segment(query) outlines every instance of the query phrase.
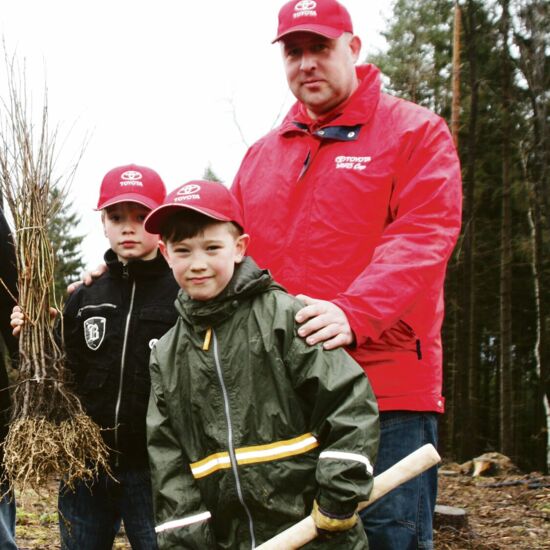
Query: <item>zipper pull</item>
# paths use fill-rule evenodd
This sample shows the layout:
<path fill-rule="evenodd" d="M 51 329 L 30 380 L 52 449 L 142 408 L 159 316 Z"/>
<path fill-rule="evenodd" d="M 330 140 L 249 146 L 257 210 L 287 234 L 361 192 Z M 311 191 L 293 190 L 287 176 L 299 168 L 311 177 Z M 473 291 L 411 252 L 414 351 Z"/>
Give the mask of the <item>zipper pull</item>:
<path fill-rule="evenodd" d="M 311 150 L 309 150 L 305 160 L 304 161 L 302 168 L 302 169 L 298 178 L 299 181 L 302 177 L 303 177 L 309 166 L 311 157 Z"/>
<path fill-rule="evenodd" d="M 123 264 L 122 269 L 122 278 L 124 279 L 128 279 L 129 277 L 129 273 L 127 264 Z"/>
<path fill-rule="evenodd" d="M 212 329 L 210 328 L 208 328 L 206 332 L 205 337 L 202 348 L 204 352 L 205 351 L 208 351 L 209 349 L 212 333 Z"/>

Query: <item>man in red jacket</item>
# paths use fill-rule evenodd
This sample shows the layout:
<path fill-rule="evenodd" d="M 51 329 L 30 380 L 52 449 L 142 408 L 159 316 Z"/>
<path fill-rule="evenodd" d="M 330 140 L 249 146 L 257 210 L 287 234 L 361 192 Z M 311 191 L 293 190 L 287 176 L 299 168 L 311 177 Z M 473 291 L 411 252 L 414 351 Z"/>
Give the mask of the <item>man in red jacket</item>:
<path fill-rule="evenodd" d="M 379 69 L 372 65 L 355 66 L 361 45 L 346 9 L 335 0 L 293 0 L 281 7 L 276 41 L 280 44 L 288 84 L 297 101 L 280 126 L 255 143 L 245 156 L 232 188 L 243 208 L 244 221 L 251 236 L 250 255 L 291 292 L 300 295 L 306 306 L 296 315 L 300 333 L 310 345 L 321 344 L 327 349 L 343 346 L 362 365 L 374 389 L 381 413 L 381 440 L 376 475 L 422 445 L 437 442 L 437 415 L 443 412 L 441 329 L 443 317 L 443 288 L 446 266 L 460 230 L 461 204 L 460 166 L 452 139 L 444 120 L 424 108 L 381 92 Z M 432 548 L 432 517 L 436 499 L 437 473 L 435 468 L 394 491 L 368 509 L 363 518 L 372 549 Z"/>

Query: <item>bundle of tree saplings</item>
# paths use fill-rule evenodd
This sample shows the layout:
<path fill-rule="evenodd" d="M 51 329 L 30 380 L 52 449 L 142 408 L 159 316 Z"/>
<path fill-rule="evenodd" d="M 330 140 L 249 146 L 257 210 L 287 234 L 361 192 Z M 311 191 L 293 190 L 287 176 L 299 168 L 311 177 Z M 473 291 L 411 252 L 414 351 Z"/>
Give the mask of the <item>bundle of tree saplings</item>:
<path fill-rule="evenodd" d="M 18 276 L 18 303 L 25 317 L 19 340 L 19 376 L 12 393 L 13 408 L 12 419 L 4 446 L 5 476 L 11 487 L 40 489 L 52 478 L 64 477 L 70 486 L 78 479 L 92 479 L 100 468 L 108 469 L 108 451 L 101 437 L 100 429 L 84 412 L 78 399 L 71 390 L 70 373 L 65 364 L 61 330 L 52 323 L 51 309 L 59 309 L 54 290 L 54 275 L 55 255 L 48 236 L 48 227 L 59 208 L 65 192 L 51 193 L 55 188 L 68 186 L 78 163 L 64 176 L 54 179 L 53 175 L 55 155 L 56 132 L 50 132 L 48 124 L 47 93 L 38 115 L 38 125 L 32 122 L 32 106 L 28 102 L 25 79 L 5 55 L 9 82 L 6 96 L 0 98 L 0 190 L 11 214 L 15 236 Z M 58 324 L 62 315 L 56 315 Z"/>

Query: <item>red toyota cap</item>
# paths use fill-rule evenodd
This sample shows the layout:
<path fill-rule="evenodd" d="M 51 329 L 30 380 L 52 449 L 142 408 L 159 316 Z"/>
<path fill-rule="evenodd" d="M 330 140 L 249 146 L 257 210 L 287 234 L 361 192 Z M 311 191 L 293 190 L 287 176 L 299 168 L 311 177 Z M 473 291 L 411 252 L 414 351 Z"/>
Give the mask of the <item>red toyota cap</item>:
<path fill-rule="evenodd" d="M 201 180 L 187 182 L 169 193 L 162 205 L 154 209 L 146 218 L 144 224 L 146 231 L 155 234 L 159 234 L 164 221 L 176 211 L 185 208 L 199 212 L 216 220 L 236 222 L 243 229 L 242 215 L 240 207 L 230 190 L 224 185 L 218 182 Z"/>
<path fill-rule="evenodd" d="M 133 164 L 113 168 L 104 177 L 101 184 L 99 201 L 96 209 L 100 210 L 112 205 L 122 202 L 135 202 L 143 205 L 152 210 L 162 203 L 166 195 L 166 189 L 164 184 L 158 173 L 150 168 Z"/>
<path fill-rule="evenodd" d="M 277 36 L 271 43 L 277 42 L 283 37 L 291 33 L 301 31 L 315 33 L 333 39 L 340 37 L 345 32 L 354 32 L 350 15 L 346 8 L 335 0 L 291 0 L 279 10 Z"/>

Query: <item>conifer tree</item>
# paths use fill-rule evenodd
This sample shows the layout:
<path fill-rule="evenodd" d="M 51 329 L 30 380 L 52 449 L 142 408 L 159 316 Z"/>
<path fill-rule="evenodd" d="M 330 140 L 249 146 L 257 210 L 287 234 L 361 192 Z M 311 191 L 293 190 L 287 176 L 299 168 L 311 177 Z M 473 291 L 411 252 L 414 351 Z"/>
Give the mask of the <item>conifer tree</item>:
<path fill-rule="evenodd" d="M 549 255 L 547 162 L 549 150 L 547 113 L 550 103 L 548 2 L 537 0 L 509 0 L 511 23 L 514 27 L 516 48 L 499 35 L 503 0 L 459 0 L 462 13 L 461 117 L 459 151 L 463 169 L 464 200 L 462 233 L 449 266 L 446 284 L 446 317 L 444 327 L 444 390 L 447 412 L 441 423 L 443 452 L 461 462 L 488 450 L 501 450 L 504 427 L 507 431 L 506 452 L 513 454 L 519 448 L 523 452 L 510 457 L 524 468 L 544 470 L 545 424 L 539 417 L 550 376 L 550 315 Z M 385 34 L 387 50 L 368 58 L 382 69 L 386 91 L 429 108 L 450 121 L 453 0 L 396 0 Z M 500 304 L 505 305 L 506 322 L 499 323 Z M 509 77 L 503 79 L 504 60 L 510 60 Z M 507 409 L 502 409 L 502 399 L 508 400 Z M 501 246 L 506 247 L 506 255 L 501 257 Z M 508 380 L 500 380 L 504 371 Z"/>
<path fill-rule="evenodd" d="M 61 191 L 55 187 L 52 192 L 51 199 L 52 203 L 61 204 L 49 227 L 49 237 L 51 241 L 56 258 L 54 275 L 56 294 L 58 296 L 65 296 L 67 286 L 78 278 L 84 267 L 82 258 L 81 245 L 84 237 L 75 233 L 81 218 L 73 209 L 72 203 L 61 201 Z"/>
<path fill-rule="evenodd" d="M 206 168 L 202 176 L 204 180 L 217 182 L 222 183 L 223 183 L 221 179 L 216 175 L 212 168 L 210 164 L 206 167 Z"/>

